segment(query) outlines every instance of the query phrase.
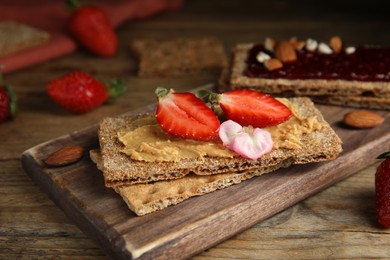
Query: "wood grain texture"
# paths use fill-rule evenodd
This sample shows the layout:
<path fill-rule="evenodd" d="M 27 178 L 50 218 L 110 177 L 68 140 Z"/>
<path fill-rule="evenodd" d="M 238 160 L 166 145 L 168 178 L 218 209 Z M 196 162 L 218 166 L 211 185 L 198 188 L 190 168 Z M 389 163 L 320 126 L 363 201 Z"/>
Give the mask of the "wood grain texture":
<path fill-rule="evenodd" d="M 140 79 L 136 77 L 136 61 L 128 49 L 129 41 L 143 36 L 158 37 L 212 35 L 222 40 L 228 52 L 236 43 L 262 41 L 266 37 L 287 38 L 295 35 L 300 38 L 310 37 L 325 40 L 336 34 L 340 35 L 344 42 L 379 45 L 390 45 L 390 34 L 386 33 L 390 25 L 388 1 L 373 0 L 369 2 L 355 1 L 266 1 L 248 0 L 244 1 L 232 0 L 221 1 L 213 0 L 189 0 L 181 10 L 162 14 L 149 19 L 128 22 L 118 29 L 119 53 L 110 59 L 101 59 L 91 55 L 81 49 L 77 52 L 33 67 L 5 75 L 4 80 L 13 86 L 18 98 L 19 110 L 15 120 L 0 124 L 0 259 L 110 259 L 90 237 L 82 232 L 26 173 L 21 166 L 20 157 L 22 152 L 36 145 L 90 126 L 97 123 L 103 117 L 121 114 L 142 107 L 155 101 L 153 93 L 156 86 L 165 86 L 181 90 L 187 90 L 218 80 L 218 74 L 193 75 L 186 77 L 161 79 L 157 78 Z M 390 230 L 381 229 L 376 223 L 373 206 L 374 196 L 373 176 L 377 164 L 369 165 L 377 153 L 369 156 L 365 169 L 309 198 L 196 255 L 194 259 L 358 259 L 390 259 Z M 45 92 L 45 86 L 48 81 L 75 69 L 84 69 L 103 81 L 116 77 L 122 78 L 128 88 L 128 92 L 113 104 L 106 105 L 85 115 L 70 115 L 50 101 Z M 364 139 L 367 132 L 351 131 Z M 347 158 L 353 166 L 355 158 Z M 381 145 L 382 149 L 390 148 Z"/>
<path fill-rule="evenodd" d="M 110 256 L 116 259 L 185 259 L 206 249 L 265 219 L 330 186 L 349 176 L 375 160 L 369 155 L 383 153 L 390 144 L 390 133 L 386 124 L 365 131 L 348 129 L 340 121 L 340 115 L 346 112 L 345 108 L 326 106 L 318 106 L 326 119 L 344 142 L 343 152 L 339 158 L 331 162 L 295 166 L 249 180 L 225 189 L 188 200 L 180 204 L 146 216 L 138 217 L 129 211 L 119 195 L 105 188 L 102 175 L 88 158 L 70 166 L 58 168 L 47 168 L 42 161 L 55 150 L 64 145 L 80 145 L 92 149 L 98 147 L 96 126 L 91 127 L 31 148 L 22 155 L 22 163 L 26 171 L 50 196 L 81 229 L 95 239 Z M 382 111 L 381 114 L 389 120 L 390 113 Z M 149 112 L 153 106 L 136 111 Z"/>

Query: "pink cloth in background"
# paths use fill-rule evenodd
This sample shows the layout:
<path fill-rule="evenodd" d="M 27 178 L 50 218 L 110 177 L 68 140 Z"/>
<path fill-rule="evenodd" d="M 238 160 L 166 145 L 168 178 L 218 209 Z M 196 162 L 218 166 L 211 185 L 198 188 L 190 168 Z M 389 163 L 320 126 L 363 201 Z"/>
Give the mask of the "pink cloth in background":
<path fill-rule="evenodd" d="M 50 41 L 46 44 L 0 58 L 1 70 L 3 74 L 7 73 L 39 63 L 60 56 L 71 53 L 77 48 L 77 43 L 68 32 L 66 28 L 66 24 L 70 14 L 67 8 L 65 0 L 4 0 L 0 2 L 0 21 L 14 20 L 45 30 L 50 33 L 51 37 Z M 184 0 L 99 0 L 95 1 L 83 1 L 102 7 L 107 13 L 114 27 L 118 26 L 127 20 L 142 19 L 163 11 L 175 9 L 182 6 Z"/>

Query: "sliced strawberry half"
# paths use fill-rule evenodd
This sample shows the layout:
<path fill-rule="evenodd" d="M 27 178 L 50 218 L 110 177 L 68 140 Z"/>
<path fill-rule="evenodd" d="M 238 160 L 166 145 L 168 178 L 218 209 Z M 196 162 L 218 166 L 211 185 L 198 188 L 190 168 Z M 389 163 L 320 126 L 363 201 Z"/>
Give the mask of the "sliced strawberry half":
<path fill-rule="evenodd" d="M 217 117 L 209 107 L 200 99 L 191 93 L 177 93 L 172 90 L 169 91 L 164 88 L 156 88 L 156 94 L 158 97 L 158 103 L 156 113 L 156 118 L 163 130 L 170 134 L 178 137 L 199 140 L 210 140 L 217 137 L 220 123 Z"/>
<path fill-rule="evenodd" d="M 257 91 L 246 89 L 237 89 L 220 94 L 218 98 L 218 102 L 225 115 L 227 118 L 236 122 L 243 126 L 251 126 L 259 128 L 262 128 L 279 124 L 289 119 L 292 113 L 289 108 L 275 98 Z"/>

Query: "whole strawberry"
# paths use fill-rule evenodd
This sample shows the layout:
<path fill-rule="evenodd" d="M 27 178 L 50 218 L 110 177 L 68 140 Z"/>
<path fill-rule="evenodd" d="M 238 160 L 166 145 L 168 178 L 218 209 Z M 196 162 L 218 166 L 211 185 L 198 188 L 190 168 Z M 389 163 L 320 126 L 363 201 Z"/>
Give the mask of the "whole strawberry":
<path fill-rule="evenodd" d="M 12 88 L 8 85 L 3 85 L 5 86 L 0 86 L 0 123 L 5 121 L 8 119 L 13 117 L 15 113 L 16 109 L 16 102 L 14 94 Z"/>
<path fill-rule="evenodd" d="M 378 221 L 381 225 L 385 227 L 390 228 L 390 152 L 382 154 L 377 159 L 385 159 L 378 167 L 375 176 L 375 182 L 376 198 L 375 202 L 376 206 L 376 213 Z"/>
<path fill-rule="evenodd" d="M 88 74 L 82 71 L 75 71 L 58 78 L 48 83 L 47 92 L 51 99 L 67 110 L 73 113 L 85 113 L 105 103 L 111 97 L 116 97 L 120 95 L 124 92 L 124 88 L 120 80 L 113 80 L 110 85 L 106 86 Z"/>
<path fill-rule="evenodd" d="M 103 57 L 109 57 L 114 55 L 117 49 L 117 37 L 108 17 L 104 10 L 98 7 L 92 6 L 80 6 L 81 4 L 76 0 L 68 0 L 69 5 L 75 10 L 69 19 L 68 28 L 75 38 L 86 48 L 93 53 L 94 53 Z"/>

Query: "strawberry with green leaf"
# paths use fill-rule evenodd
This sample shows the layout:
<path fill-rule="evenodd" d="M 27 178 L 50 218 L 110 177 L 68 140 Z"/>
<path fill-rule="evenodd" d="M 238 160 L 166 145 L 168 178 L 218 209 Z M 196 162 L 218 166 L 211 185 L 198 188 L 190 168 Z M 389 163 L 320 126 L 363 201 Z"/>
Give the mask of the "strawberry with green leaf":
<path fill-rule="evenodd" d="M 107 86 L 98 81 L 89 74 L 82 71 L 75 71 L 60 77 L 49 82 L 47 88 L 47 92 L 51 99 L 67 110 L 73 113 L 85 113 L 92 110 L 106 102 L 123 94 L 125 90 L 124 86 L 120 80 L 112 80 Z"/>

